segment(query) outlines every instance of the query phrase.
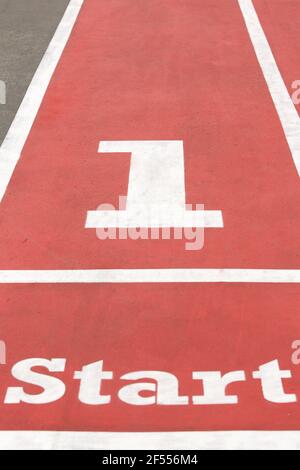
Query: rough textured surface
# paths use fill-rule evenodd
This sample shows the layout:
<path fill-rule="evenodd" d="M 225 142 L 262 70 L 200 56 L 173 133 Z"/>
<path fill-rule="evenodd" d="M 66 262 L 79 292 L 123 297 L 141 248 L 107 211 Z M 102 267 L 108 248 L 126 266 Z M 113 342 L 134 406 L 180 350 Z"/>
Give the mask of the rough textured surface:
<path fill-rule="evenodd" d="M 288 26 L 296 21 L 299 32 L 300 20 L 295 13 L 296 0 L 256 0 L 259 19 L 265 28 L 279 68 L 270 56 L 254 16 L 243 13 L 236 0 L 85 0 L 67 44 L 62 33 L 53 43 L 65 45 L 54 74 L 43 71 L 35 76 L 49 78 L 44 100 L 36 99 L 43 78 L 28 90 L 33 99 L 20 119 L 15 120 L 9 151 L 2 152 L 3 168 L 16 164 L 0 206 L 0 339 L 6 344 L 0 372 L 0 448 L 127 448 L 131 445 L 158 448 L 257 448 L 300 447 L 300 342 L 299 338 L 300 286 L 300 190 L 299 177 L 287 139 L 290 108 L 288 85 L 297 75 L 297 43 Z M 225 228 L 207 228 L 201 249 L 187 251 L 184 239 L 162 237 L 149 239 L 118 232 L 106 240 L 102 232 L 86 227 L 87 214 L 104 204 L 118 205 L 119 195 L 129 199 L 131 182 L 149 193 L 167 175 L 174 185 L 174 174 L 185 180 L 185 199 L 188 204 L 204 203 L 206 210 L 222 210 Z M 166 168 L 155 156 L 142 185 L 141 178 L 131 178 L 134 157 L 129 152 L 98 154 L 99 143 L 123 141 L 183 141 L 184 167 L 172 173 L 173 159 Z M 54 62 L 50 48 L 38 71 Z M 30 112 L 39 111 L 32 127 L 25 122 Z M 27 139 L 21 152 L 16 144 L 21 131 Z M 45 385 L 31 368 L 42 368 Z M 239 0 L 247 8 L 252 6 L 251 0 Z M 268 8 L 278 12 L 275 17 L 268 14 Z M 278 80 L 279 69 L 284 81 Z"/>
<path fill-rule="evenodd" d="M 6 83 L 7 95 L 6 105 L 0 103 L 0 142 L 2 142 L 36 69 L 63 14 L 68 3 L 68 0 L 28 0 L 24 1 L 16 0 L 0 0 L 0 79 Z"/>

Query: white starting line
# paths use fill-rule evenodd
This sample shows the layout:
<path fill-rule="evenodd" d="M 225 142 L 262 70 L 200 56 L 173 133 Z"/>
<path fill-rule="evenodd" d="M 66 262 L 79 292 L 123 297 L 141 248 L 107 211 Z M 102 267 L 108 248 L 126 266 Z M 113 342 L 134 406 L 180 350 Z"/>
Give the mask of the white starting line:
<path fill-rule="evenodd" d="M 0 450 L 42 450 L 125 450 L 222 450 L 296 450 L 300 448 L 300 431 L 229 431 L 175 432 L 92 432 L 45 431 L 5 431 L 0 433 Z"/>
<path fill-rule="evenodd" d="M 4 270 L 0 271 L 0 284 L 44 284 L 48 283 L 52 284 L 61 283 L 300 283 L 300 270 L 276 269 L 185 269 L 99 269 L 91 270 L 87 269 L 65 270 Z"/>

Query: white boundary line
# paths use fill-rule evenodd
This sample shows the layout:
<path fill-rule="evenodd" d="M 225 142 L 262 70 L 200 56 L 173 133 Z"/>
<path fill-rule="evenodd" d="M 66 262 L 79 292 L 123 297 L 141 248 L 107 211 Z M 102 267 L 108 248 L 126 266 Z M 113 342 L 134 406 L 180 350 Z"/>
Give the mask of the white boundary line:
<path fill-rule="evenodd" d="M 238 0 L 239 5 L 243 15 L 245 23 L 259 63 L 283 128 L 292 156 L 295 166 L 300 177 L 300 119 L 296 109 L 293 103 L 277 65 L 271 49 L 260 22 L 254 7 L 252 0 Z"/>
<path fill-rule="evenodd" d="M 60 23 L 35 73 L 14 119 L 0 148 L 0 203 L 3 198 L 12 175 L 21 155 L 21 153 L 45 94 L 50 81 L 68 40 L 84 0 L 71 0 Z"/>
<path fill-rule="evenodd" d="M 0 450 L 7 450 L 79 450 L 152 450 L 260 450 L 300 450 L 300 431 L 226 431 L 194 432 L 102 432 L 35 431 L 0 431 Z"/>
<path fill-rule="evenodd" d="M 300 283 L 300 270 L 275 269 L 190 269 L 182 268 L 184 269 L 110 269 L 82 270 L 78 269 L 74 270 L 4 270 L 0 271 L 0 284 L 12 284 L 79 283 Z"/>

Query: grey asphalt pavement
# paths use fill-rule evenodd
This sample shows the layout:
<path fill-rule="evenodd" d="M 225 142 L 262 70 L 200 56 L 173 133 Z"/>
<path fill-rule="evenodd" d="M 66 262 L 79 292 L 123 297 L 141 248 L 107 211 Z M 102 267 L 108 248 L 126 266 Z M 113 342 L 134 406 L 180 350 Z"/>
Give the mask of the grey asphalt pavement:
<path fill-rule="evenodd" d="M 70 0 L 0 0 L 0 80 L 6 83 L 6 104 L 0 104 L 0 143 L 2 142 L 19 106 L 36 69 L 56 29 Z"/>

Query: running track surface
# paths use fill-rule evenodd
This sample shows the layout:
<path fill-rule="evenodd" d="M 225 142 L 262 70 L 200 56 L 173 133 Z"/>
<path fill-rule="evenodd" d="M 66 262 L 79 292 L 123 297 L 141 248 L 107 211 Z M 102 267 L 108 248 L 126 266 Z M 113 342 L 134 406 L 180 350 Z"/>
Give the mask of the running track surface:
<path fill-rule="evenodd" d="M 64 22 L 71 35 L 54 70 L 39 108 L 36 87 L 30 89 L 27 108 L 2 146 L 2 170 L 11 171 L 11 178 L 0 177 L 3 198 L 0 207 L 0 332 L 7 345 L 7 365 L 1 365 L 0 422 L 2 446 L 63 446 L 60 433 L 47 433 L 48 444 L 31 431 L 69 431 L 66 447 L 101 447 L 107 438 L 110 445 L 129 446 L 130 433 L 136 432 L 143 443 L 143 432 L 151 433 L 157 447 L 195 446 L 200 448 L 221 447 L 300 445 L 298 434 L 300 418 L 300 366 L 291 363 L 292 343 L 300 337 L 299 321 L 300 217 L 300 181 L 297 169 L 297 149 L 293 149 L 256 53 L 238 0 L 157 0 L 134 2 L 129 0 L 83 1 L 70 1 L 69 20 Z M 204 248 L 186 251 L 182 240 L 98 240 L 95 229 L 85 229 L 87 212 L 106 202 L 118 207 L 118 196 L 127 194 L 131 154 L 99 155 L 99 141 L 136 141 L 179 140 L 184 142 L 186 203 L 203 203 L 206 210 L 222 210 L 224 227 L 205 229 Z M 167 371 L 178 377 L 181 395 L 201 395 L 201 384 L 191 379 L 192 371 L 244 371 L 248 380 L 231 384 L 226 393 L 239 396 L 237 404 L 170 406 L 166 405 L 134 406 L 118 401 L 117 392 L 124 384 L 120 378 L 129 371 Z M 244 11 L 255 9 L 274 58 L 286 93 L 291 93 L 291 83 L 299 78 L 299 1 L 241 0 Z M 64 380 L 67 393 L 52 404 L 4 404 L 7 387 L 23 386 L 27 393 L 40 394 L 40 388 L 20 383 L 11 374 L 11 366 L 26 358 L 67 358 L 65 372 L 49 374 Z M 82 366 L 103 359 L 105 370 L 113 371 L 115 379 L 103 385 L 102 393 L 112 395 L 111 404 L 89 406 L 78 401 L 78 383 L 72 377 Z M 297 394 L 297 402 L 273 403 L 263 398 L 260 381 L 252 379 L 253 370 L 277 359 L 282 370 L 290 370 L 293 378 L 284 380 L 285 394 Z M 299 108 L 290 102 L 288 106 L 297 125 Z M 35 108 L 39 110 L 31 128 L 25 129 Z M 298 126 L 293 128 L 292 142 L 299 142 Z M 256 431 L 244 439 L 239 431 Z M 49 73 L 50 55 L 42 67 Z M 207 282 L 213 269 L 217 281 Z M 66 43 L 66 30 L 58 39 Z M 24 147 L 18 135 L 27 137 Z"/>

